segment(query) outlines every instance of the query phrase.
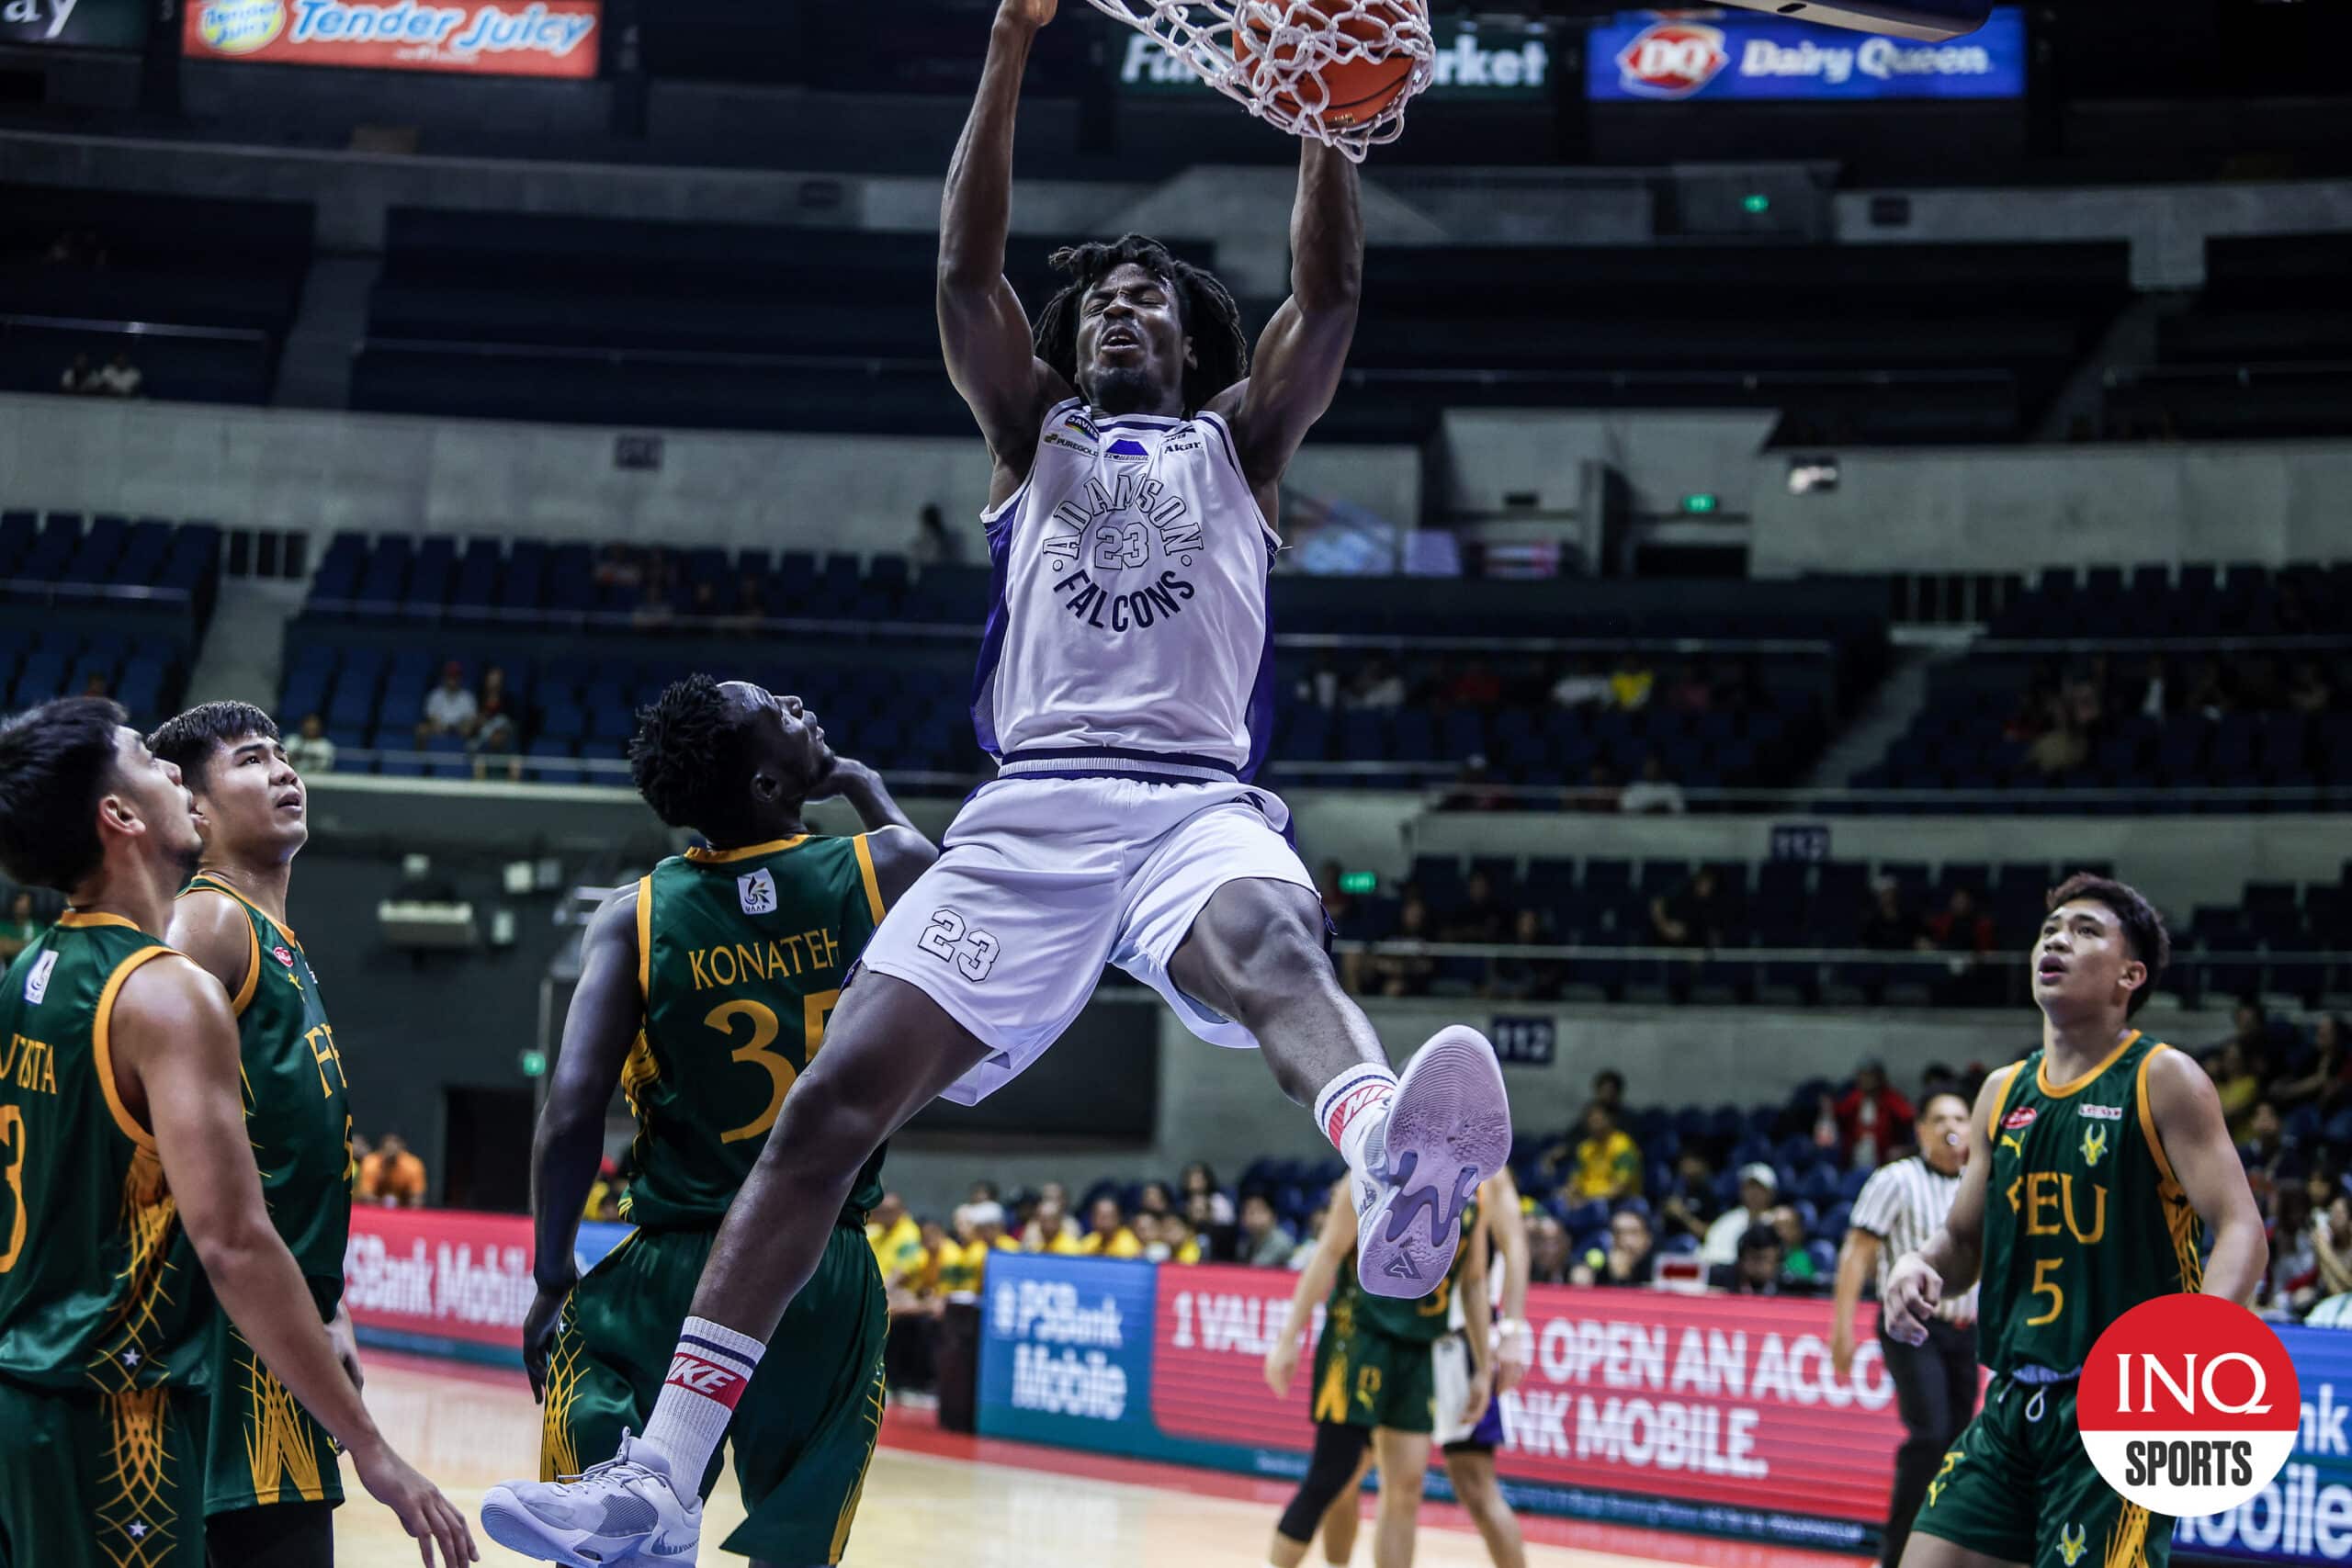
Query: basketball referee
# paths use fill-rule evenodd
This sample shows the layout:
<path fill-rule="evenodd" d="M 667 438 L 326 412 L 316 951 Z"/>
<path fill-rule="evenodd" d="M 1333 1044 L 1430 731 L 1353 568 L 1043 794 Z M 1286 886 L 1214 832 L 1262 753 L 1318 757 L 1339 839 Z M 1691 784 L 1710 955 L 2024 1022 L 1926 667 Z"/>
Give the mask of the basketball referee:
<path fill-rule="evenodd" d="M 1873 1275 L 1882 1296 L 1894 1263 L 1925 1245 L 1941 1226 L 1958 1190 L 1968 1151 L 1970 1103 L 1957 1093 L 1943 1091 L 1929 1097 L 1917 1119 L 1922 1154 L 1884 1166 L 1872 1175 L 1854 1203 L 1836 1279 L 1833 1361 L 1840 1379 L 1851 1377 L 1855 1317 L 1864 1279 Z M 1908 1434 L 1897 1453 L 1894 1491 L 1880 1562 L 1891 1568 L 1900 1563 L 1912 1523 L 1944 1453 L 1974 1415 L 1980 1382 L 1975 1349 L 1976 1291 L 1943 1301 L 1926 1344 L 1912 1348 L 1880 1333 L 1880 1348 L 1897 1393 L 1898 1411 Z"/>

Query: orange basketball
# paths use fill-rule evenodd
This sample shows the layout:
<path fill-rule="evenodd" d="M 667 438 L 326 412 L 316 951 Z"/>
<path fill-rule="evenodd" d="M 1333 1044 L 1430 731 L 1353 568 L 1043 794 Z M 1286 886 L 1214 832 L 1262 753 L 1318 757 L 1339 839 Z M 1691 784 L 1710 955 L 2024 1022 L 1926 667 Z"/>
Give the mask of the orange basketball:
<path fill-rule="evenodd" d="M 1397 101 L 1410 82 L 1417 63 L 1409 54 L 1386 51 L 1390 26 L 1415 23 L 1427 29 L 1426 0 L 1358 0 L 1358 4 L 1325 4 L 1318 0 L 1245 0 L 1238 6 L 1233 40 L 1237 61 L 1247 68 L 1274 37 L 1276 26 L 1287 18 L 1298 25 L 1332 27 L 1362 46 L 1366 52 L 1326 62 L 1311 73 L 1322 85 L 1320 115 L 1315 114 L 1317 93 L 1283 90 L 1270 96 L 1271 105 L 1285 113 L 1315 117 L 1327 130 L 1342 130 L 1371 121 Z M 1285 40 L 1275 47 L 1272 58 L 1280 62 L 1295 55 L 1300 45 Z"/>

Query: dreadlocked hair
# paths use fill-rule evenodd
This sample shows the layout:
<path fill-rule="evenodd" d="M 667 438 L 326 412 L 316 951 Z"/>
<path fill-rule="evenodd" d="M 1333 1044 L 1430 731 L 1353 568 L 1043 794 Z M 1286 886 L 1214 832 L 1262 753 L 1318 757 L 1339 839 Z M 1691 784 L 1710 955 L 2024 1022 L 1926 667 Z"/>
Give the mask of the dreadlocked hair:
<path fill-rule="evenodd" d="M 1176 296 L 1181 325 L 1193 341 L 1196 363 L 1186 367 L 1181 393 L 1185 410 L 1192 413 L 1247 375 L 1250 355 L 1238 305 L 1216 276 L 1174 255 L 1159 241 L 1130 233 L 1113 243 L 1091 242 L 1056 251 L 1048 265 L 1072 280 L 1049 299 L 1036 320 L 1034 335 L 1035 355 L 1074 388 L 1079 387 L 1076 345 L 1080 307 L 1086 292 L 1122 265 L 1137 265 L 1168 283 Z"/>
<path fill-rule="evenodd" d="M 637 712 L 638 729 L 628 748 L 632 781 L 639 795 L 665 824 L 708 832 L 731 828 L 742 807 L 746 760 L 740 726 L 717 682 L 707 673 L 695 673 L 667 687 L 655 701 Z"/>
<path fill-rule="evenodd" d="M 152 754 L 180 768 L 186 786 L 197 793 L 205 793 L 209 765 L 220 750 L 254 736 L 275 742 L 280 739 L 279 728 L 266 713 L 253 705 L 230 700 L 201 704 L 168 720 L 147 737 L 146 743 Z"/>

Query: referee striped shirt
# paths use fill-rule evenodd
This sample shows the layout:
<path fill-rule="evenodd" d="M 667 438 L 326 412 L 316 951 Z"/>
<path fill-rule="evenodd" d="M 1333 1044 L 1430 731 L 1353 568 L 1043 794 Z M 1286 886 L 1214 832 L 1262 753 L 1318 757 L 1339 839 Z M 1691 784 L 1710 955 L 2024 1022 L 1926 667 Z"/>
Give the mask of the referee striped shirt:
<path fill-rule="evenodd" d="M 1882 1243 L 1877 1260 L 1877 1290 L 1883 1302 L 1892 1268 L 1903 1256 L 1921 1249 L 1942 1225 L 1958 1193 L 1960 1175 L 1946 1176 L 1917 1156 L 1884 1166 L 1871 1175 L 1854 1203 L 1849 1224 L 1878 1237 Z M 1946 1298 L 1938 1308 L 1938 1316 L 1951 1322 L 1972 1322 L 1976 1314 L 1976 1292 L 1974 1287 L 1961 1296 Z"/>

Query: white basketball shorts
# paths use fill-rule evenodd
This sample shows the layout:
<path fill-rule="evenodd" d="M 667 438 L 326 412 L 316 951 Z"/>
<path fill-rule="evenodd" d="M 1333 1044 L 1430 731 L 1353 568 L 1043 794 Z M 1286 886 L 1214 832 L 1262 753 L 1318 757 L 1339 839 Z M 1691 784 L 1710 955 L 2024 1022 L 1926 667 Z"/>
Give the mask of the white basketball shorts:
<path fill-rule="evenodd" d="M 1245 1028 L 1180 991 L 1167 968 L 1213 893 L 1230 881 L 1266 878 L 1314 890 L 1313 879 L 1284 834 L 1288 807 L 1268 789 L 1235 782 L 1150 783 L 1118 777 L 1012 777 L 991 782 L 968 799 L 944 839 L 942 854 L 891 910 L 864 953 L 862 966 L 917 986 L 991 1050 L 991 1055 L 946 1091 L 948 1100 L 974 1104 L 1020 1074 L 1061 1035 L 1091 997 L 1107 962 L 1159 991 L 1195 1036 L 1220 1046 L 1253 1049 L 1258 1043 Z"/>

